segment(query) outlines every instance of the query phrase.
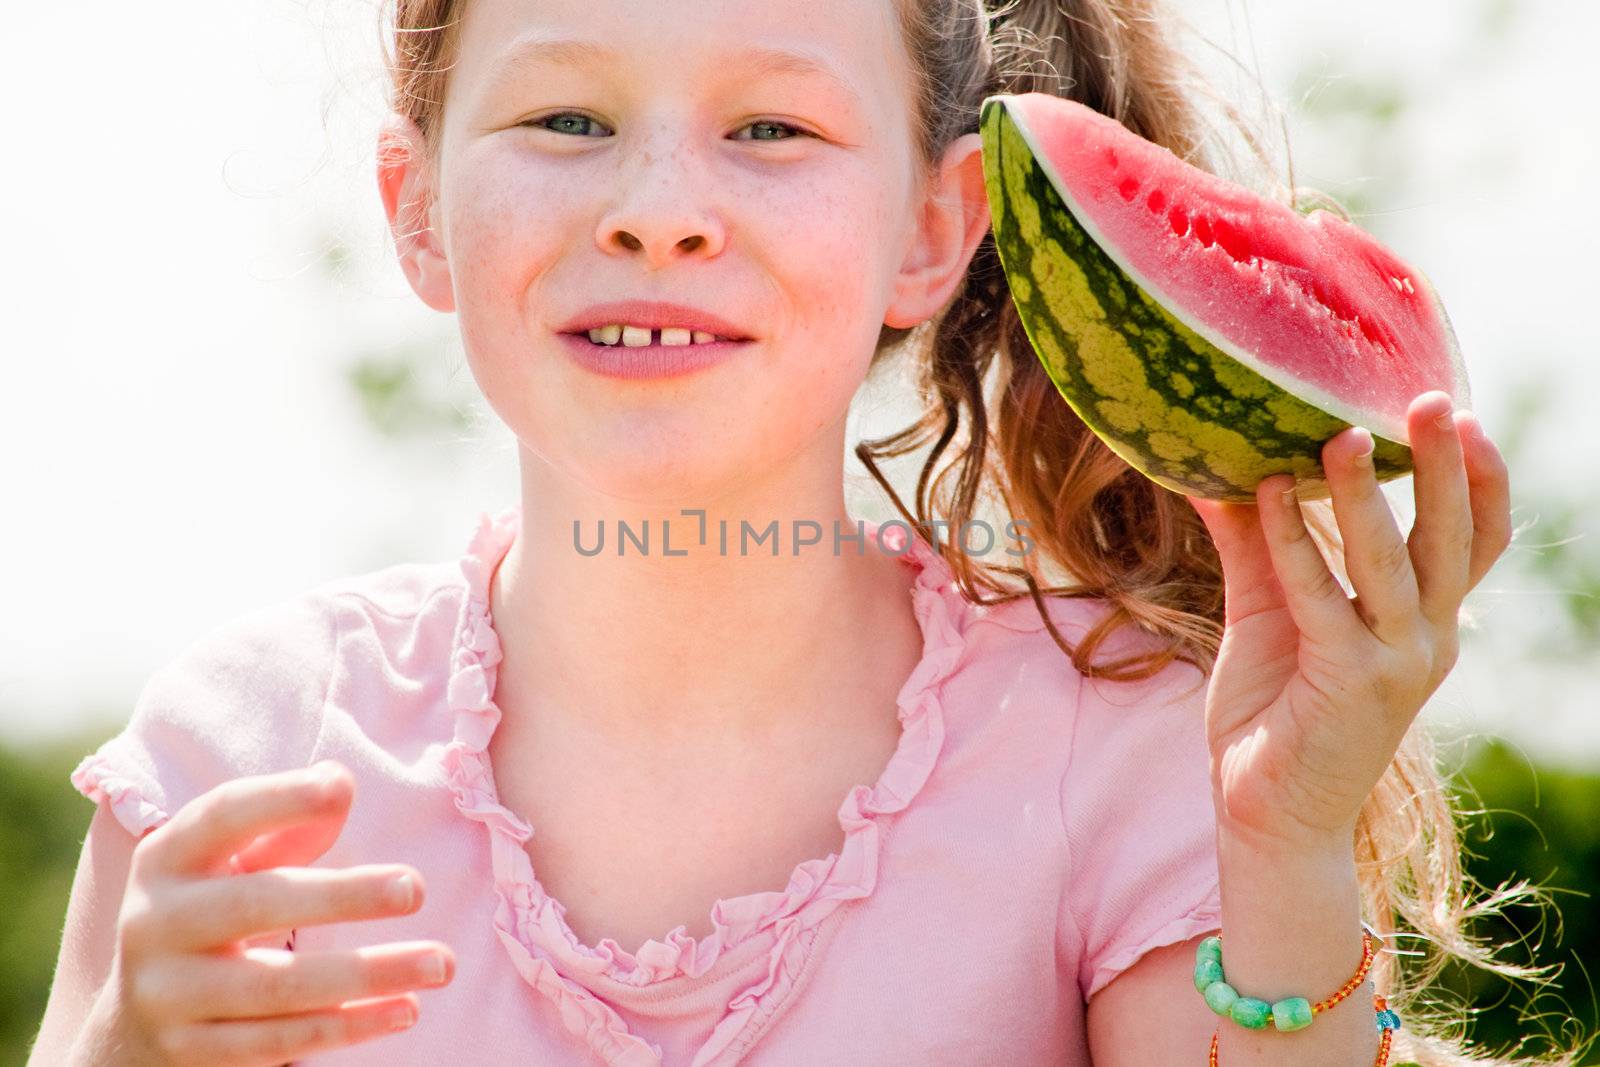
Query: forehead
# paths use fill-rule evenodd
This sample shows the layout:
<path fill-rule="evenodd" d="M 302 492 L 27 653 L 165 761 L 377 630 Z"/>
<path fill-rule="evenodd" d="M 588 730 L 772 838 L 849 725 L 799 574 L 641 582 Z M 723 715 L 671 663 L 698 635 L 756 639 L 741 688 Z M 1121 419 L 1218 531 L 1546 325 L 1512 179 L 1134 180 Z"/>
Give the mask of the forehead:
<path fill-rule="evenodd" d="M 888 96 L 898 104 L 906 66 L 892 0 L 466 0 L 457 32 L 458 53 L 450 77 L 453 97 L 459 87 L 474 95 L 514 84 L 536 72 L 564 67 L 650 77 L 661 85 L 670 76 L 747 74 L 810 80 L 842 92 L 866 108 Z"/>

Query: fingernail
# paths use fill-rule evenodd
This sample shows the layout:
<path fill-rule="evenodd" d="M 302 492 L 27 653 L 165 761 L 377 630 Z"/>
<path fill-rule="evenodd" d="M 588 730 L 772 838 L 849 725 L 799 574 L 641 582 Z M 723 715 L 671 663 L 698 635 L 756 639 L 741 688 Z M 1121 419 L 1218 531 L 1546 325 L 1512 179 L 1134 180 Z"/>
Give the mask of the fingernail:
<path fill-rule="evenodd" d="M 1292 487 L 1282 491 L 1280 495 L 1284 507 L 1291 508 L 1297 506 L 1297 487 Z"/>
<path fill-rule="evenodd" d="M 1360 443 L 1360 447 L 1354 454 L 1356 458 L 1363 459 L 1372 455 L 1375 449 L 1375 444 L 1372 434 L 1363 427 L 1355 427 L 1352 436 Z"/>
<path fill-rule="evenodd" d="M 416 1020 L 416 1013 L 412 1006 L 406 1002 L 395 1006 L 386 1013 L 385 1022 L 391 1030 L 402 1030 L 412 1025 Z"/>
<path fill-rule="evenodd" d="M 442 954 L 435 952 L 424 957 L 421 964 L 420 971 L 425 981 L 431 984 L 438 984 L 444 981 L 446 970 L 445 960 Z"/>
<path fill-rule="evenodd" d="M 394 879 L 390 884 L 388 894 L 391 901 L 396 907 L 405 908 L 410 908 L 415 900 L 416 890 L 415 882 L 411 875 L 405 874 Z"/>
<path fill-rule="evenodd" d="M 1453 414 L 1452 408 L 1448 407 L 1434 419 L 1435 425 L 1442 430 L 1446 430 L 1453 429 L 1454 425 Z"/>
<path fill-rule="evenodd" d="M 1463 420 L 1470 438 L 1482 440 L 1485 436 L 1485 432 L 1481 422 L 1473 411 L 1463 411 Z"/>

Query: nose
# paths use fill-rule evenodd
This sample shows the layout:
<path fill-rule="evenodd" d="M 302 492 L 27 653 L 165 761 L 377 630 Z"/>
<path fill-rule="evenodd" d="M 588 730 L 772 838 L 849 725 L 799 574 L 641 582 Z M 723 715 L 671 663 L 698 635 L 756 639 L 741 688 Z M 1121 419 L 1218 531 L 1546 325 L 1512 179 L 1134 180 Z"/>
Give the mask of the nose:
<path fill-rule="evenodd" d="M 643 253 L 647 265 L 653 270 L 686 256 L 712 257 L 720 252 L 724 242 L 724 229 L 715 214 L 707 208 L 708 194 L 714 185 L 703 171 L 685 164 L 683 152 L 675 150 L 656 156 L 664 161 L 659 165 L 651 166 L 652 151 L 643 150 L 638 157 L 638 164 L 617 175 L 619 187 L 627 191 L 619 202 L 601 218 L 596 231 L 597 245 L 607 254 Z"/>

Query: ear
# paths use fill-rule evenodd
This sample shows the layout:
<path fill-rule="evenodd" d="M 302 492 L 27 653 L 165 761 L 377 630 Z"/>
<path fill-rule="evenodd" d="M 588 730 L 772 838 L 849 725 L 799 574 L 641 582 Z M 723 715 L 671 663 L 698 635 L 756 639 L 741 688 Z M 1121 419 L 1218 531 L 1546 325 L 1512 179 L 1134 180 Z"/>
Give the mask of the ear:
<path fill-rule="evenodd" d="M 981 134 L 969 132 L 953 141 L 944 153 L 920 213 L 913 242 L 895 280 L 894 295 L 885 315 L 885 325 L 897 328 L 912 327 L 930 319 L 944 307 L 961 282 L 976 249 L 991 223 L 982 167 Z"/>
<path fill-rule="evenodd" d="M 437 199 L 421 129 L 409 117 L 390 111 L 380 128 L 377 151 L 377 181 L 401 267 L 416 294 L 430 307 L 443 313 L 456 310 L 448 263 L 434 220 Z"/>

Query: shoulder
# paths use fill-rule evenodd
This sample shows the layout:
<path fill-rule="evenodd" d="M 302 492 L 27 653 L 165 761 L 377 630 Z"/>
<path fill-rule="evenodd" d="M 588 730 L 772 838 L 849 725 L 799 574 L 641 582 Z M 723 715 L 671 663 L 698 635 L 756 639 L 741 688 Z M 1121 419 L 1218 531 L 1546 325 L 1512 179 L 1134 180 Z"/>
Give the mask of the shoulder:
<path fill-rule="evenodd" d="M 465 596 L 466 586 L 459 560 L 425 562 L 417 561 L 399 563 L 363 573 L 343 577 L 320 586 L 317 591 L 329 597 L 341 611 L 376 614 L 393 618 L 410 618 L 422 613 L 442 594 L 455 592 Z"/>
<path fill-rule="evenodd" d="M 1055 642 L 1031 597 L 999 607 L 971 631 L 977 656 L 1008 664 L 1007 673 L 1028 683 L 1021 690 L 1029 702 L 1043 698 L 1066 709 L 1063 714 L 1039 717 L 1045 743 L 1057 747 L 1055 799 L 1059 804 L 1066 862 L 1057 921 L 1060 955 L 1086 1000 L 1151 949 L 1210 931 L 1218 922 L 1220 909 L 1205 711 L 1207 677 L 1196 665 L 1174 659 L 1153 668 L 1147 676 L 1122 682 L 1079 672 Z M 1101 600 L 1046 597 L 1050 623 L 1073 646 L 1110 617 L 1113 608 Z M 1132 625 L 1120 626 L 1105 638 L 1093 660 L 1102 666 L 1163 649 L 1163 640 Z"/>
<path fill-rule="evenodd" d="M 324 585 L 239 613 L 195 637 L 148 678 L 134 710 L 135 720 L 159 720 L 165 725 L 201 728 L 225 722 L 236 733 L 265 735 L 289 719 L 314 715 L 331 672 L 338 639 L 334 597 Z"/>
<path fill-rule="evenodd" d="M 1043 596 L 1044 614 L 1030 596 L 990 605 L 971 605 L 965 614 L 963 664 L 968 670 L 1033 690 L 1041 696 L 1069 702 L 1074 728 L 1081 724 L 1126 733 L 1152 729 L 1163 719 L 1181 718 L 1192 722 L 1194 709 L 1203 705 L 1206 676 L 1194 665 L 1178 660 L 1167 662 L 1142 679 L 1119 681 L 1080 671 L 1056 637 L 1073 649 L 1112 623 L 1114 608 L 1103 599 Z M 1094 665 L 1101 668 L 1132 658 L 1161 652 L 1164 640 L 1127 622 L 1106 632 L 1093 657 Z"/>
<path fill-rule="evenodd" d="M 476 646 L 487 642 L 487 607 L 467 580 L 459 560 L 445 563 L 406 563 L 343 579 L 326 587 L 333 616 L 339 652 L 328 696 L 329 707 L 371 736 L 390 736 L 397 727 L 426 732 L 436 725 L 437 697 L 458 667 L 458 641 Z"/>
<path fill-rule="evenodd" d="M 435 672 L 448 657 L 444 654 L 468 591 L 460 559 L 437 562 L 408 562 L 337 578 L 235 615 L 199 633 L 149 675 L 122 730 L 82 759 L 70 776 L 73 786 L 91 800 L 107 802 L 121 823 L 137 836 L 163 823 L 185 803 L 228 779 L 310 765 L 324 737 L 324 714 L 345 660 L 375 662 L 420 656 Z"/>
<path fill-rule="evenodd" d="M 1062 643 L 1073 649 L 1113 622 L 1114 607 L 1100 598 L 1042 597 L 1049 625 L 1031 596 L 990 605 L 972 605 L 963 613 L 961 662 L 946 686 L 947 708 L 954 730 L 987 739 L 987 744 L 1027 748 L 1052 767 L 1052 787 L 1061 806 L 1070 844 L 1086 822 L 1115 814 L 1106 809 L 1124 795 L 1119 785 L 1146 775 L 1178 774 L 1185 788 L 1209 774 L 1204 731 L 1205 676 L 1196 666 L 1176 659 L 1157 665 L 1147 677 L 1119 682 L 1080 670 Z M 1162 652 L 1164 640 L 1129 623 L 1110 629 L 1099 643 L 1091 662 L 1098 668 Z"/>
<path fill-rule="evenodd" d="M 1049 625 L 1031 596 L 968 611 L 965 664 L 983 683 L 977 702 L 1012 747 L 1024 742 L 1046 752 L 1053 801 L 1059 804 L 1065 864 L 1057 922 L 1060 957 L 1086 1000 L 1152 948 L 1182 940 L 1215 927 L 1220 911 L 1205 710 L 1208 677 L 1196 666 L 1176 658 L 1149 669 L 1147 677 L 1118 681 L 1079 671 L 1050 630 L 1072 647 L 1113 620 L 1114 607 L 1102 599 L 1043 597 Z M 1163 639 L 1128 623 L 1107 632 L 1092 660 L 1101 667 L 1164 650 Z"/>
<path fill-rule="evenodd" d="M 465 590 L 458 564 L 406 562 L 363 573 L 339 577 L 229 618 L 194 639 L 152 676 L 150 685 L 167 681 L 239 678 L 258 690 L 311 690 L 319 679 L 325 689 L 352 614 L 374 613 L 395 618 L 410 618 L 424 611 L 442 593 Z"/>
<path fill-rule="evenodd" d="M 115 816 L 136 836 L 163 823 L 188 800 L 233 777 L 286 769 L 309 755 L 320 729 L 324 699 L 333 671 L 338 644 L 337 607 L 326 584 L 234 615 L 191 639 L 147 677 L 121 730 L 80 761 L 70 776 L 73 786 L 93 801 L 107 800 Z"/>
<path fill-rule="evenodd" d="M 1166 640 L 1130 623 L 1115 624 L 1098 644 L 1089 671 L 1080 672 L 1049 630 L 1074 647 L 1102 628 L 1113 625 L 1114 607 L 1102 599 L 1043 597 L 1049 618 L 1048 626 L 1032 598 L 1009 601 L 980 612 L 968 633 L 974 659 L 1012 677 L 1025 678 L 1052 697 L 1071 698 L 1061 792 L 1064 807 L 1088 812 L 1127 794 L 1124 787 L 1135 780 L 1158 778 L 1190 785 L 1209 772 L 1204 716 L 1208 676 L 1192 663 L 1178 659 L 1155 659 L 1137 672 L 1144 676 L 1113 680 L 1096 671 L 1165 652 Z M 1069 831 L 1074 815 L 1067 811 Z"/>

